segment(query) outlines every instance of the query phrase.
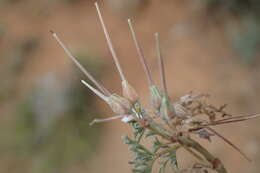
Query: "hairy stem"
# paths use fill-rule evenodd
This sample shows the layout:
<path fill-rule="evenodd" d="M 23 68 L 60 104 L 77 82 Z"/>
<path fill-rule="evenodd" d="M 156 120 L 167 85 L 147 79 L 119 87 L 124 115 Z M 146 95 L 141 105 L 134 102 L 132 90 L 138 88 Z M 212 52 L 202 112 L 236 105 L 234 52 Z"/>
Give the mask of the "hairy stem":
<path fill-rule="evenodd" d="M 192 148 L 204 156 L 207 161 L 212 164 L 212 169 L 216 170 L 219 173 L 227 173 L 227 171 L 222 163 L 219 159 L 215 157 L 202 146 L 199 143 L 192 139 L 184 137 L 180 137 L 178 140 L 182 145 L 186 145 L 188 147 Z"/>

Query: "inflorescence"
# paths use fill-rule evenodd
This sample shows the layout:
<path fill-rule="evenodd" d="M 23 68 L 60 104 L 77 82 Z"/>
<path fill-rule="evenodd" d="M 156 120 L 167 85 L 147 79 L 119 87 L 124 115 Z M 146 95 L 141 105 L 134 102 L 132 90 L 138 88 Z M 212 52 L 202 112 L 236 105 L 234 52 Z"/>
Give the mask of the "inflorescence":
<path fill-rule="evenodd" d="M 161 89 L 155 84 L 145 58 L 144 54 L 135 34 L 134 28 L 130 19 L 128 19 L 128 23 L 133 40 L 139 57 L 148 81 L 150 93 L 150 101 L 152 109 L 148 110 L 143 107 L 139 99 L 139 96 L 136 91 L 129 83 L 126 78 L 120 65 L 119 60 L 115 51 L 97 2 L 95 4 L 100 22 L 105 35 L 108 46 L 120 76 L 122 88 L 122 96 L 112 93 L 93 77 L 77 60 L 59 38 L 55 32 L 51 31 L 53 36 L 71 59 L 95 86 L 95 88 L 82 79 L 81 82 L 109 105 L 115 116 L 104 119 L 95 119 L 89 124 L 91 125 L 116 119 L 120 119 L 125 123 L 130 125 L 133 130 L 133 139 L 127 136 L 124 137 L 124 142 L 130 146 L 130 150 L 135 154 L 134 160 L 129 162 L 133 167 L 133 172 L 140 173 L 148 173 L 152 172 L 153 166 L 156 161 L 160 164 L 159 173 L 163 173 L 168 165 L 172 168 L 173 172 L 180 173 L 189 172 L 191 173 L 196 172 L 207 173 L 209 169 L 213 170 L 219 173 L 226 173 L 227 171 L 222 162 L 205 148 L 191 137 L 195 135 L 210 142 L 213 136 L 219 137 L 230 145 L 249 161 L 251 160 L 235 145 L 211 127 L 224 124 L 238 122 L 258 117 L 260 114 L 241 116 L 233 116 L 225 111 L 226 106 L 225 104 L 218 107 L 211 104 L 207 103 L 208 94 L 203 94 L 195 95 L 191 92 L 179 98 L 178 101 L 172 102 L 168 94 L 164 69 L 164 64 L 160 48 L 158 33 L 155 33 L 155 45 L 159 64 L 161 83 Z M 184 149 L 197 159 L 196 163 L 190 168 L 181 168 L 177 160 L 177 152 L 180 148 Z M 141 144 L 142 140 L 146 140 L 148 138 L 153 138 L 151 149 Z"/>

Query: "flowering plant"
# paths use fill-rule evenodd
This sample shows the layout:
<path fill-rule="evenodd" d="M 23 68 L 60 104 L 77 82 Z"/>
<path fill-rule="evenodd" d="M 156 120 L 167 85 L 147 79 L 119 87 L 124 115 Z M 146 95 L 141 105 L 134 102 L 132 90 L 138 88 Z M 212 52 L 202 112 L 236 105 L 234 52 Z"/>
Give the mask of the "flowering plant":
<path fill-rule="evenodd" d="M 219 137 L 230 145 L 248 160 L 250 160 L 239 148 L 212 128 L 214 126 L 248 120 L 260 116 L 259 114 L 244 116 L 233 116 L 225 111 L 226 104 L 218 107 L 208 103 L 206 99 L 210 96 L 206 94 L 195 95 L 191 92 L 181 97 L 178 101 L 172 102 L 168 94 L 164 70 L 164 63 L 160 49 L 159 38 L 158 33 L 155 33 L 156 50 L 159 64 L 161 80 L 161 89 L 155 84 L 143 53 L 142 49 L 137 40 L 131 20 L 128 19 L 129 28 L 139 57 L 149 83 L 151 110 L 144 108 L 139 100 L 139 96 L 133 87 L 129 83 L 126 78 L 121 67 L 116 53 L 102 17 L 98 4 L 94 3 L 111 53 L 122 81 L 122 96 L 112 93 L 99 82 L 82 66 L 70 52 L 56 34 L 52 30 L 51 33 L 65 51 L 70 58 L 79 68 L 93 83 L 96 87 L 92 86 L 83 80 L 81 82 L 109 105 L 115 116 L 104 119 L 94 119 L 89 125 L 97 123 L 118 119 L 132 127 L 133 131 L 133 139 L 125 135 L 124 142 L 130 146 L 130 151 L 135 154 L 134 160 L 129 162 L 133 167 L 133 172 L 140 173 L 148 173 L 152 172 L 153 166 L 156 161 L 160 164 L 159 173 L 164 173 L 167 165 L 172 168 L 173 172 L 179 173 L 190 172 L 206 172 L 210 169 L 220 173 L 228 173 L 222 162 L 192 137 L 197 136 L 210 141 L 213 136 Z M 198 160 L 191 168 L 182 169 L 178 163 L 177 151 L 181 148 L 184 149 Z M 141 143 L 148 138 L 153 138 L 152 143 L 152 148 L 146 147 Z"/>

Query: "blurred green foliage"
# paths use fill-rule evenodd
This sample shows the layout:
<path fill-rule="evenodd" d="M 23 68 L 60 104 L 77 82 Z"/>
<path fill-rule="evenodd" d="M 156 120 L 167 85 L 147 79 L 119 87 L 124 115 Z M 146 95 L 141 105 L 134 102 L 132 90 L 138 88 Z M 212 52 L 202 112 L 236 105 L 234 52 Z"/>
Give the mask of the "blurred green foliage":
<path fill-rule="evenodd" d="M 41 2 L 39 3 L 44 3 L 51 4 L 59 2 L 64 3 L 70 4 L 72 5 L 82 2 L 82 0 L 45 0 L 45 2 Z M 20 2 L 24 3 L 33 2 L 33 0 L 0 0 L 0 5 L 12 4 L 10 5 L 17 3 L 22 3 Z"/>
<path fill-rule="evenodd" d="M 213 8 L 214 9 L 218 8 L 218 12 L 224 11 L 232 13 L 235 15 L 244 15 L 244 13 L 254 13 L 258 15 L 260 14 L 260 10 L 259 12 L 260 6 L 260 1 L 256 0 L 228 0 L 230 1 L 222 0 L 203 0 L 209 8 Z"/>
<path fill-rule="evenodd" d="M 1 41 L 4 36 L 6 32 L 6 28 L 5 25 L 0 23 L 0 44 L 1 42 Z"/>
<path fill-rule="evenodd" d="M 40 43 L 40 38 L 36 37 L 28 37 L 20 40 L 15 43 L 12 49 L 7 55 L 7 56 L 10 60 L 10 69 L 11 69 L 13 73 L 18 73 L 22 71 L 26 66 L 27 62 L 33 57 L 31 56 L 34 52 L 39 47 Z"/>
<path fill-rule="evenodd" d="M 2 4 L 13 3 L 21 1 L 22 0 L 0 0 L 0 6 Z"/>
<path fill-rule="evenodd" d="M 16 40 L 8 39 L 9 43 L 4 42 L 6 43 L 4 44 L 10 44 L 10 46 L 7 46 L 7 49 L 0 49 L 1 52 L 0 57 L 3 61 L 0 65 L 0 80 L 1 78 L 0 87 L 0 101 L 4 101 L 9 98 L 15 93 L 17 89 L 15 85 L 16 85 L 16 82 L 19 78 L 22 71 L 26 69 L 27 66 L 26 66 L 29 61 L 33 58 L 33 54 L 37 49 L 40 45 L 40 38 L 36 37 L 31 37 L 29 36 L 25 38 L 20 38 Z M 0 27 L 0 35 L 1 33 L 1 25 Z M 0 37 L 0 42 L 1 40 L 1 35 Z"/>
<path fill-rule="evenodd" d="M 18 158 L 22 159 L 24 163 L 18 172 L 34 173 L 43 173 L 69 172 L 69 168 L 77 164 L 83 163 L 94 153 L 98 143 L 101 129 L 94 127 L 90 127 L 89 124 L 99 112 L 95 106 L 94 95 L 79 82 L 86 77 L 73 65 L 71 65 L 72 71 L 66 77 L 66 81 L 61 80 L 61 76 L 57 76 L 50 74 L 39 78 L 39 83 L 26 92 L 13 103 L 13 116 L 7 124 L 4 131 L 0 132 L 2 142 L 0 147 L 1 151 L 2 159 L 8 156 L 12 159 L 7 164 L 15 165 L 19 165 L 20 161 Z M 89 71 L 99 77 L 102 75 L 101 70 L 103 67 L 102 63 L 91 57 L 96 57 L 87 53 L 80 52 L 77 57 L 82 64 L 87 67 Z M 31 44 L 26 44 L 22 49 L 31 50 Z M 16 170 L 8 172 L 17 172 Z"/>
<path fill-rule="evenodd" d="M 243 60 L 247 63 L 253 63 L 256 58 L 258 54 L 258 50 L 260 43 L 260 24 L 255 17 L 251 16 L 245 16 L 240 19 L 240 27 L 236 25 L 226 25 L 226 27 L 227 35 L 233 47 Z M 243 29 L 240 28 L 243 27 Z"/>
<path fill-rule="evenodd" d="M 255 62 L 256 58 L 258 54 L 258 49 L 260 42 L 260 26 L 259 28 L 260 22 L 260 1 L 256 0 L 227 0 L 229 1 L 223 0 L 200 0 L 207 8 L 208 14 L 209 12 L 209 17 L 217 18 L 221 22 L 225 24 L 225 26 L 227 37 L 230 41 L 231 45 L 237 53 L 245 62 L 250 63 Z"/>

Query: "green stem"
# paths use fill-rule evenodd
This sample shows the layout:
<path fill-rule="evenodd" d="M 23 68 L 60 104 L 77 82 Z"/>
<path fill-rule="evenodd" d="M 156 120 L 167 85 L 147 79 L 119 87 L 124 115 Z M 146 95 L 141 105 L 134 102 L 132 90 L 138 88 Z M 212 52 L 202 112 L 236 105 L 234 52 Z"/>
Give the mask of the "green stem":
<path fill-rule="evenodd" d="M 169 132 L 164 128 L 160 125 L 156 123 L 153 121 L 149 121 L 149 124 L 147 128 L 163 138 L 167 140 L 171 140 L 171 136 Z"/>
<path fill-rule="evenodd" d="M 139 144 L 145 132 L 145 128 L 141 133 L 137 140 L 138 145 Z"/>
<path fill-rule="evenodd" d="M 168 153 L 172 151 L 174 151 L 180 148 L 181 145 L 177 144 L 178 145 L 175 145 L 164 150 L 156 154 L 155 157 L 151 162 L 150 167 L 152 168 L 155 161 L 163 155 Z"/>
<path fill-rule="evenodd" d="M 199 155 L 192 150 L 188 147 L 184 145 L 181 146 L 196 158 L 200 161 L 204 162 L 204 159 Z"/>
<path fill-rule="evenodd" d="M 147 148 L 140 144 L 137 145 L 141 148 L 139 149 L 143 150 L 145 152 L 151 154 L 149 155 L 153 155 L 153 153 L 147 149 Z"/>
<path fill-rule="evenodd" d="M 204 156 L 207 161 L 211 163 L 213 169 L 217 171 L 219 173 L 227 173 L 227 171 L 222 163 L 219 159 L 215 157 L 210 153 L 202 146 L 199 143 L 192 139 L 184 137 L 181 137 L 178 139 L 181 144 L 186 146 L 192 148 Z"/>
<path fill-rule="evenodd" d="M 176 145 L 175 145 L 164 150 L 156 154 L 156 157 L 159 157 L 169 152 L 170 152 L 178 149 L 182 146 L 178 144 Z"/>

